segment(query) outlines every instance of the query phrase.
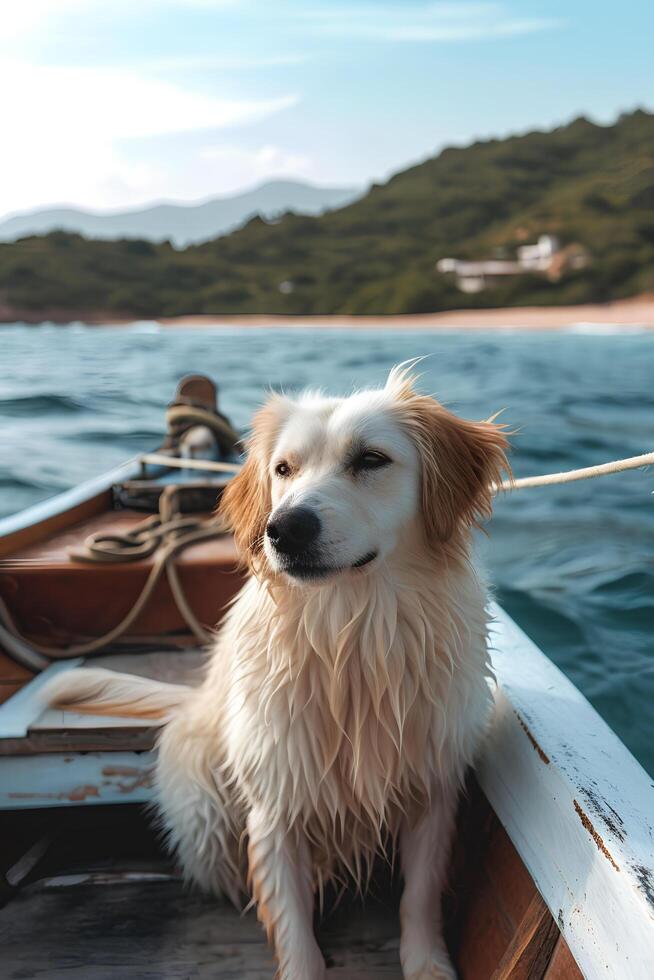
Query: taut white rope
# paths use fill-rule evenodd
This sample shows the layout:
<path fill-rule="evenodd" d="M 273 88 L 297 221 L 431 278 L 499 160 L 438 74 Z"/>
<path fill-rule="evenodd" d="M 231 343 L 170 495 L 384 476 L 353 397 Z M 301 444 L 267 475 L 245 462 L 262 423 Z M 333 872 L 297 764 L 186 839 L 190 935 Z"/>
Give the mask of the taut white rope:
<path fill-rule="evenodd" d="M 584 480 L 642 467 L 654 464 L 654 451 L 637 456 L 584 468 L 555 473 L 503 481 L 502 483 L 494 487 L 495 492 L 560 484 Z"/>

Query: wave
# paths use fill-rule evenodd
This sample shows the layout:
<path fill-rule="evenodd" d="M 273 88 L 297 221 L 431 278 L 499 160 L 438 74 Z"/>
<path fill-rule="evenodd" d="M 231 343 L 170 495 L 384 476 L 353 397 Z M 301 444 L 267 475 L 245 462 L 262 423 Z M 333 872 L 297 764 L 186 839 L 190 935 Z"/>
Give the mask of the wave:
<path fill-rule="evenodd" d="M 0 491 L 20 491 L 27 490 L 38 491 L 44 493 L 55 493 L 62 489 L 59 485 L 40 480 L 38 478 L 30 479 L 18 476 L 11 475 L 9 476 L 0 476 Z"/>
<path fill-rule="evenodd" d="M 49 393 L 16 397 L 5 399 L 0 399 L 0 415 L 12 417 L 33 417 L 39 415 L 62 414 L 74 414 L 88 411 L 88 406 L 68 395 Z"/>
<path fill-rule="evenodd" d="M 89 429 L 79 433 L 75 432 L 62 434 L 59 438 L 66 442 L 76 443 L 109 444 L 128 446 L 145 444 L 149 446 L 160 445 L 164 436 L 164 429 L 129 429 L 113 431 L 109 430 L 95 430 Z"/>
<path fill-rule="evenodd" d="M 651 329 L 645 324 L 606 324 L 581 321 L 583 322 L 572 323 L 562 328 L 564 332 L 576 334 L 587 335 L 609 336 L 616 335 L 637 335 L 648 333 Z"/>

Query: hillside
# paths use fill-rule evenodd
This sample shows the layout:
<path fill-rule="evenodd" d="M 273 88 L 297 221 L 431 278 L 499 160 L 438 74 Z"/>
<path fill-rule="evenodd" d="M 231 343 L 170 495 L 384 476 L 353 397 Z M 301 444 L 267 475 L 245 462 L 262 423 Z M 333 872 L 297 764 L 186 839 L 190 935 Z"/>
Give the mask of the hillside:
<path fill-rule="evenodd" d="M 14 241 L 27 235 L 46 234 L 58 230 L 74 232 L 89 238 L 116 240 L 122 238 L 141 238 L 156 242 L 171 241 L 177 248 L 205 241 L 234 230 L 256 214 L 273 219 L 288 211 L 310 215 L 316 215 L 351 202 L 361 192 L 350 187 L 321 187 L 298 181 L 274 180 L 262 184 L 244 193 L 218 197 L 201 203 L 191 204 L 162 203 L 143 208 L 109 213 L 95 212 L 72 208 L 53 208 L 12 215 L 0 221 L 0 241 Z"/>
<path fill-rule="evenodd" d="M 189 313 L 372 314 L 423 312 L 456 307 L 596 302 L 654 289 L 654 115 L 637 110 L 605 128 L 582 118 L 558 129 L 444 150 L 438 156 L 400 173 L 348 206 L 319 217 L 288 215 L 272 225 L 257 217 L 231 235 L 181 251 L 144 241 L 99 242 L 60 232 L 0 246 L 0 303 L 6 320 L 15 310 L 35 316 L 42 310 L 63 310 L 67 316 L 95 311 L 151 316 Z M 468 297 L 457 290 L 450 278 L 435 272 L 435 261 L 444 256 L 489 257 L 545 232 L 556 234 L 565 243 L 584 245 L 593 259 L 589 267 L 565 274 L 556 284 L 534 274 L 508 281 L 494 290 Z"/>

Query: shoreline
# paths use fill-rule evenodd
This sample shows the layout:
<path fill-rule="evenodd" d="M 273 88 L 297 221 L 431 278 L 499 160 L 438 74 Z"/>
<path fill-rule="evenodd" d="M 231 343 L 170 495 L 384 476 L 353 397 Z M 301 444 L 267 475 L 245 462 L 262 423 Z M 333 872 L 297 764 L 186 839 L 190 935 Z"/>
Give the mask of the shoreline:
<path fill-rule="evenodd" d="M 243 315 L 220 316 L 205 314 L 154 319 L 163 328 L 199 329 L 227 327 L 256 328 L 309 328 L 331 329 L 442 330 L 551 331 L 598 326 L 634 328 L 654 330 L 654 294 L 600 304 L 583 304 L 574 306 L 485 308 L 476 310 L 464 309 L 423 314 L 364 316 L 342 315 Z"/>
<path fill-rule="evenodd" d="M 654 292 L 607 303 L 544 307 L 502 307 L 474 309 L 461 309 L 424 314 L 360 315 L 236 314 L 230 315 L 194 314 L 171 317 L 151 317 L 108 314 L 89 311 L 46 310 L 37 317 L 32 313 L 26 317 L 25 311 L 0 310 L 0 327 L 10 322 L 34 325 L 52 323 L 64 326 L 81 323 L 91 326 L 107 326 L 124 327 L 136 323 L 158 324 L 162 329 L 172 328 L 185 329 L 254 328 L 374 330 L 513 331 L 546 331 L 575 330 L 579 332 L 604 327 L 617 334 L 623 326 L 626 333 L 635 330 L 654 330 Z"/>

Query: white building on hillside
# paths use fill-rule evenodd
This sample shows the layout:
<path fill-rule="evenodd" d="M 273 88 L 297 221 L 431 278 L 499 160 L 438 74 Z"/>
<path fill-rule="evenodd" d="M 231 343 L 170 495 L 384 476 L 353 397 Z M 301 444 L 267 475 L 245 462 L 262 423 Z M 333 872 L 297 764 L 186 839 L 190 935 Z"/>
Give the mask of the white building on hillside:
<path fill-rule="evenodd" d="M 456 286 L 464 293 L 479 293 L 505 277 L 535 272 L 548 274 L 552 269 L 555 258 L 561 251 L 560 241 L 554 236 L 545 234 L 539 237 L 537 243 L 518 247 L 516 260 L 493 259 L 476 261 L 464 260 L 448 257 L 440 259 L 435 265 L 439 273 L 456 275 Z"/>

